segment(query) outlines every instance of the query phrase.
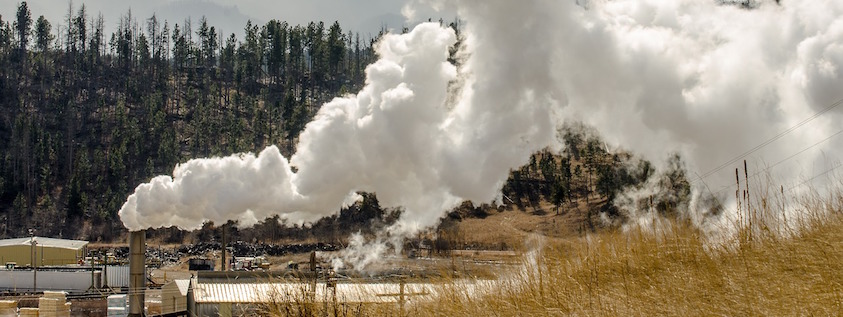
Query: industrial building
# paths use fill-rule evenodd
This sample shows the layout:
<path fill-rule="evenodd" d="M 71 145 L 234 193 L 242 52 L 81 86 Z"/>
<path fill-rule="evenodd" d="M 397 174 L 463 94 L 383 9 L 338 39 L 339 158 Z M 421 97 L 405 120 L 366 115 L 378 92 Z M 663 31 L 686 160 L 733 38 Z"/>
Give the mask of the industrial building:
<path fill-rule="evenodd" d="M 190 280 L 186 279 L 179 279 L 164 285 L 161 290 L 161 306 L 162 314 L 171 314 L 183 312 L 187 312 L 187 298 L 189 294 Z"/>
<path fill-rule="evenodd" d="M 34 261 L 35 266 L 58 266 L 63 265 L 76 264 L 86 256 L 88 241 L 59 239 L 42 237 L 28 237 L 26 238 L 17 238 L 0 240 L 0 263 L 4 264 L 13 263 L 17 266 L 32 266 Z"/>
<path fill-rule="evenodd" d="M 438 296 L 434 284 L 422 282 L 408 282 L 401 276 L 388 279 L 351 281 L 346 278 L 342 281 L 330 271 L 320 271 L 314 262 L 315 253 L 311 255 L 311 269 L 306 271 L 195 271 L 190 279 L 178 279 L 163 286 L 158 293 L 160 297 L 151 300 L 146 284 L 145 252 L 146 247 L 144 230 L 129 232 L 129 259 L 128 316 L 137 316 L 161 314 L 168 316 L 234 316 L 258 314 L 268 306 L 302 303 L 311 303 L 322 307 L 342 310 L 361 305 L 396 305 L 403 310 L 405 304 Z M 469 283 L 464 286 L 474 293 L 479 285 Z M 121 301 L 119 306 L 112 309 L 126 311 Z"/>
<path fill-rule="evenodd" d="M 339 308 L 346 307 L 355 307 L 360 304 L 379 305 L 400 305 L 432 296 L 437 293 L 429 283 L 406 283 L 399 281 L 363 282 L 357 283 L 345 282 L 317 281 L 313 279 L 297 277 L 293 278 L 286 277 L 280 272 L 199 272 L 190 279 L 176 280 L 163 286 L 161 290 L 161 312 L 165 315 L 232 316 L 257 314 L 268 306 L 307 302 Z"/>
<path fill-rule="evenodd" d="M 92 289 L 109 288 L 118 290 L 129 287 L 129 265 L 92 266 L 88 261 L 80 266 L 80 262 L 85 262 L 88 241 L 60 239 L 40 237 L 29 237 L 0 240 L 0 286 L 0 290 L 9 291 L 34 291 L 53 290 L 58 291 L 81 292 Z M 32 267 L 33 259 L 36 266 Z"/>

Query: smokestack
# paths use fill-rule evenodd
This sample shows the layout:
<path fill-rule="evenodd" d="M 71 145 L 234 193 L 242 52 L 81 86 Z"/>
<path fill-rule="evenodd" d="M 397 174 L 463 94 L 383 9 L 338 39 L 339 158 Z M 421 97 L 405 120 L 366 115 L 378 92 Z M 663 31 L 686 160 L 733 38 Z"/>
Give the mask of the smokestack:
<path fill-rule="evenodd" d="M 145 251 L 146 247 L 145 242 L 145 231 L 142 230 L 138 231 L 131 231 L 129 234 L 129 249 L 130 275 L 129 298 L 129 312 L 128 316 L 144 316 L 145 286 Z"/>

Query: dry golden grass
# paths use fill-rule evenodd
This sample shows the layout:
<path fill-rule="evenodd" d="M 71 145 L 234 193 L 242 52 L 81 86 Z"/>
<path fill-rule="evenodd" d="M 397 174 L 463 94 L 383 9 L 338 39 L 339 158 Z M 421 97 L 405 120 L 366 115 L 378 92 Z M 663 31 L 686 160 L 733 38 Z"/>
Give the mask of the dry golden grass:
<path fill-rule="evenodd" d="M 589 207 L 583 200 L 578 202 L 564 205 L 557 214 L 553 205 L 547 202 L 541 202 L 537 207 L 526 207 L 526 209 L 505 209 L 501 211 L 488 210 L 488 215 L 484 218 L 465 218 L 456 223 L 457 237 L 454 237 L 455 242 L 470 245 L 485 246 L 494 250 L 496 246 L 504 246 L 511 249 L 519 249 L 523 245 L 524 239 L 533 234 L 538 234 L 553 239 L 569 239 L 581 235 L 587 223 L 585 210 L 589 208 L 598 209 L 600 204 L 606 202 L 592 203 Z"/>
<path fill-rule="evenodd" d="M 456 281 L 439 281 L 438 294 L 433 300 L 413 303 L 400 310 L 397 305 L 361 306 L 343 310 L 342 316 L 671 316 L 814 316 L 841 315 L 843 307 L 843 195 L 835 194 L 827 196 L 810 195 L 800 201 L 804 213 L 790 222 L 787 230 L 778 230 L 773 222 L 755 218 L 751 231 L 748 226 L 739 227 L 736 235 L 714 241 L 687 223 L 670 222 L 656 233 L 640 231 L 605 231 L 580 238 L 547 240 L 537 256 L 527 255 L 523 265 L 502 276 L 483 291 L 461 285 Z M 276 311 L 278 315 L 308 315 L 321 316 L 325 313 L 318 308 L 305 314 L 300 310 Z M 772 210 L 752 210 L 757 214 L 770 214 L 781 211 Z M 764 203 L 756 203 L 764 208 L 770 208 Z"/>
<path fill-rule="evenodd" d="M 551 242 L 533 262 L 527 261 L 526 268 L 513 279 L 499 283 L 498 290 L 477 299 L 450 293 L 446 298 L 461 300 L 445 300 L 421 305 L 413 311 L 419 315 L 448 316 L 471 315 L 513 316 L 518 315 L 609 315 L 731 316 L 838 315 L 843 311 L 843 216 L 839 207 L 840 198 L 827 200 L 809 199 L 804 206 L 812 211 L 783 235 L 767 229 L 773 226 L 756 221 L 751 240 L 747 240 L 749 228 L 742 228 L 734 238 L 713 242 L 694 228 L 682 223 L 670 223 L 669 229 L 656 234 L 645 232 L 604 232 L 570 242 Z"/>
<path fill-rule="evenodd" d="M 740 244 L 735 248 L 711 248 L 695 229 L 678 224 L 667 234 L 610 232 L 567 243 L 552 242 L 535 261 L 526 261 L 523 269 L 494 283 L 485 295 L 474 293 L 468 288 L 446 282 L 440 286 L 438 299 L 407 306 L 402 314 L 398 306 L 380 305 L 361 305 L 341 306 L 339 316 L 545 316 L 568 315 L 588 316 L 619 315 L 646 316 L 752 316 L 839 315 L 843 308 L 843 216 L 835 213 L 792 237 L 784 238 L 765 236 L 762 241 Z M 275 306 L 277 315 L 323 316 L 322 306 L 292 303 Z M 334 315 L 335 310 L 329 309 L 329 315 Z"/>

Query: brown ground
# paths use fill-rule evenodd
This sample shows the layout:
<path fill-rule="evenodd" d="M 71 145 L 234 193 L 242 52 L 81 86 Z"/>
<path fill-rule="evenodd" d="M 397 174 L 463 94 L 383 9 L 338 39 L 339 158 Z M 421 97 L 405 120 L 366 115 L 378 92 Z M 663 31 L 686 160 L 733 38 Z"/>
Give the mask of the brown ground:
<path fill-rule="evenodd" d="M 527 237 L 533 234 L 538 234 L 550 238 L 569 238 L 578 236 L 589 229 L 587 218 L 587 209 L 596 210 L 606 201 L 591 201 L 587 206 L 584 201 L 568 204 L 559 209 L 558 214 L 554 205 L 543 201 L 537 206 L 519 210 L 513 209 L 505 209 L 499 212 L 493 209 L 486 211 L 489 215 L 484 218 L 464 218 L 457 224 L 459 240 L 467 245 L 473 245 L 482 246 L 488 249 L 496 249 L 500 250 L 513 249 L 518 250 L 522 248 Z M 593 216 L 593 222 L 598 222 L 597 217 Z"/>

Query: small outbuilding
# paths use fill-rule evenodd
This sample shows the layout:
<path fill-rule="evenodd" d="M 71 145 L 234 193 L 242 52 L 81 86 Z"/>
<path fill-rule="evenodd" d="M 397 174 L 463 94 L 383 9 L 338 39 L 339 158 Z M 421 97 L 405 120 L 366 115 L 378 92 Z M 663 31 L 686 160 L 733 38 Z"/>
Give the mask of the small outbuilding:
<path fill-rule="evenodd" d="M 88 241 L 59 239 L 42 237 L 28 237 L 26 238 L 17 238 L 0 240 L 0 263 L 4 264 L 9 263 L 14 263 L 18 266 L 31 266 L 34 258 L 36 266 L 58 266 L 72 264 L 76 264 L 85 257 Z"/>
<path fill-rule="evenodd" d="M 183 280 L 179 279 L 164 285 L 161 290 L 161 310 L 163 315 L 185 313 L 187 312 L 187 297 L 191 282 L 188 278 Z"/>

